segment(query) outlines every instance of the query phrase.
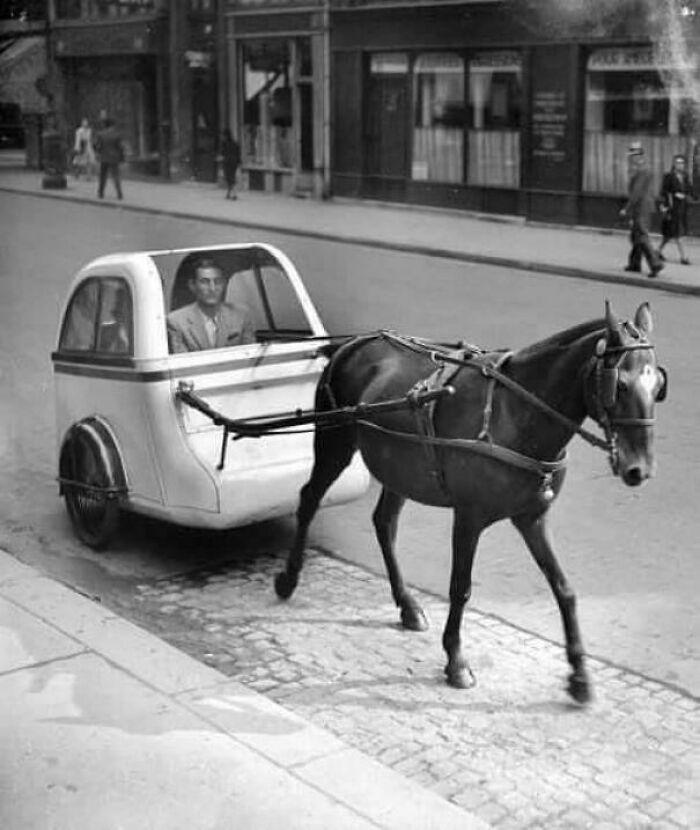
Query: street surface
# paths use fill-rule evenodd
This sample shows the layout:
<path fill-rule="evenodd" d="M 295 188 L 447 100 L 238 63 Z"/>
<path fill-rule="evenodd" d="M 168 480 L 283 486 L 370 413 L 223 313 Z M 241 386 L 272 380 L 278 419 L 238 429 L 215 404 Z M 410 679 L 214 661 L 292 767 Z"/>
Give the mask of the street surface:
<path fill-rule="evenodd" d="M 441 645 L 449 569 L 450 513 L 410 504 L 404 512 L 399 535 L 400 559 L 408 580 L 422 589 L 433 627 L 427 635 L 399 631 L 370 521 L 376 489 L 358 503 L 322 513 L 313 526 L 310 545 L 383 575 L 379 578 L 321 554 L 314 557 L 291 604 L 277 603 L 271 589 L 271 574 L 278 568 L 294 525 L 286 520 L 215 536 L 144 521 L 131 521 L 114 550 L 98 556 L 75 542 L 57 494 L 50 352 L 55 345 L 58 311 L 73 273 L 91 257 L 111 251 L 250 240 L 249 231 L 0 193 L 3 240 L 0 250 L 0 377 L 3 381 L 0 488 L 0 546 L 117 609 L 198 657 L 253 685 L 379 759 L 502 827 L 578 826 L 689 827 L 700 825 L 690 793 L 698 774 L 697 698 L 700 694 L 697 525 L 694 483 L 700 440 L 697 433 L 700 338 L 697 299 L 642 290 L 288 237 L 264 237 L 290 254 L 331 332 L 340 333 L 385 327 L 416 335 L 515 348 L 602 313 L 606 296 L 620 315 L 631 316 L 641 300 L 651 299 L 657 325 L 654 337 L 660 361 L 670 372 L 669 400 L 657 411 L 657 477 L 644 488 L 630 491 L 610 475 L 604 455 L 575 440 L 572 444 L 568 481 L 554 511 L 554 536 L 561 563 L 577 593 L 597 701 L 586 713 L 569 706 L 561 688 L 566 670 L 558 611 L 545 583 L 513 529 L 503 524 L 485 533 L 477 558 L 471 611 L 464 621 L 465 646 L 480 685 L 463 693 L 443 686 Z"/>

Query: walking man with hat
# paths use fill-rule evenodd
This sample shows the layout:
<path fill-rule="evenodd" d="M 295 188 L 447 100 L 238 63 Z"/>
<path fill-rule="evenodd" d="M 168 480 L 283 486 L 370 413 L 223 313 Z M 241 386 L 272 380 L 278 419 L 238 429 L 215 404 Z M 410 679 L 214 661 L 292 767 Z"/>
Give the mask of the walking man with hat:
<path fill-rule="evenodd" d="M 645 153 L 640 142 L 634 142 L 629 146 L 628 155 L 630 175 L 629 182 L 629 194 L 627 203 L 620 212 L 621 217 L 629 219 L 631 248 L 625 270 L 629 272 L 641 272 L 642 257 L 646 260 L 649 268 L 649 278 L 655 278 L 664 266 L 651 242 L 650 235 L 652 216 L 656 208 L 652 175 L 649 169 Z"/>

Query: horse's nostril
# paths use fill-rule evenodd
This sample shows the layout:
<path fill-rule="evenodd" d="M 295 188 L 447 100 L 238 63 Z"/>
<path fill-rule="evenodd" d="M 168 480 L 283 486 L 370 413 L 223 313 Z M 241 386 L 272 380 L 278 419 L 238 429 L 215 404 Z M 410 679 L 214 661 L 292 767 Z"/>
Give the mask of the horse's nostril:
<path fill-rule="evenodd" d="M 623 478 L 626 484 L 630 486 L 637 486 L 641 484 L 643 480 L 642 470 L 638 467 L 633 467 L 624 472 Z"/>

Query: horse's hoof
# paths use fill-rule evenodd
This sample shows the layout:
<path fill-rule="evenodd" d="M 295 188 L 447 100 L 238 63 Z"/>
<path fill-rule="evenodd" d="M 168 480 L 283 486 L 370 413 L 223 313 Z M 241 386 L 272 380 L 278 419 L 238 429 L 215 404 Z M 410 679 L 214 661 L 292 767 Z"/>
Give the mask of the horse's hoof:
<path fill-rule="evenodd" d="M 423 631 L 428 630 L 429 626 L 428 618 L 422 609 L 418 606 L 412 606 L 404 605 L 401 609 L 401 622 L 403 627 L 408 630 L 415 631 Z"/>
<path fill-rule="evenodd" d="M 276 592 L 279 598 L 285 600 L 290 598 L 296 587 L 297 583 L 296 578 L 292 577 L 291 578 L 287 572 L 280 572 L 276 577 L 274 583 Z"/>
<path fill-rule="evenodd" d="M 448 685 L 460 689 L 468 689 L 473 688 L 476 684 L 476 679 L 469 667 L 451 669 L 449 663 L 445 668 L 445 673 Z"/>
<path fill-rule="evenodd" d="M 592 694 L 587 676 L 574 673 L 569 676 L 567 688 L 567 693 L 578 703 L 583 705 L 589 703 L 592 698 Z"/>

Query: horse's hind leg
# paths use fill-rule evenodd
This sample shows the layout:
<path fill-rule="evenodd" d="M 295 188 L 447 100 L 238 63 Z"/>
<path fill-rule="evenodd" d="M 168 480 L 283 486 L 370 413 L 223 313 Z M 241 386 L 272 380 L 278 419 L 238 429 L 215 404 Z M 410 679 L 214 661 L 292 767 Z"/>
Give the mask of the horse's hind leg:
<path fill-rule="evenodd" d="M 275 590 L 280 598 L 288 599 L 296 588 L 299 574 L 303 566 L 305 546 L 309 527 L 323 497 L 329 488 L 351 461 L 356 446 L 354 425 L 332 428 L 319 428 L 316 432 L 314 442 L 314 463 L 311 477 L 301 490 L 299 504 L 296 515 L 297 523 L 295 538 L 289 553 L 285 570 L 277 575 L 275 582 Z"/>
<path fill-rule="evenodd" d="M 512 518 L 513 523 L 521 534 L 539 567 L 548 581 L 559 607 L 565 634 L 567 659 L 573 670 L 570 676 L 567 691 L 578 703 L 587 703 L 591 698 L 589 678 L 585 666 L 585 655 L 581 638 L 576 610 L 576 597 L 557 561 L 549 538 L 546 512 L 536 515 L 525 515 Z"/>
<path fill-rule="evenodd" d="M 400 609 L 402 625 L 407 629 L 419 631 L 428 629 L 428 622 L 424 612 L 413 596 L 406 589 L 395 555 L 395 543 L 397 532 L 399 514 L 405 502 L 405 498 L 390 490 L 383 488 L 373 515 L 373 521 L 378 541 L 380 545 L 391 585 L 392 596 L 396 604 Z"/>

